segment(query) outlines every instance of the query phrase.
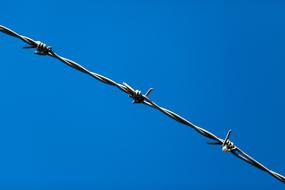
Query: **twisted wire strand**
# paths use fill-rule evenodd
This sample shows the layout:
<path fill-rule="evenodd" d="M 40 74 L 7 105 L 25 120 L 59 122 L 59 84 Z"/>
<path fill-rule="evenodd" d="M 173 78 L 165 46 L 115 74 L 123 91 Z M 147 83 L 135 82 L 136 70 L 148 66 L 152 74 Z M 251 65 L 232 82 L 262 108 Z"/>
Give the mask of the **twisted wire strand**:
<path fill-rule="evenodd" d="M 224 139 L 218 137 L 212 133 L 192 123 L 186 119 L 179 115 L 165 108 L 160 106 L 150 99 L 148 96 L 152 91 L 154 89 L 150 88 L 144 95 L 138 90 L 134 90 L 131 86 L 126 83 L 121 84 L 114 81 L 104 76 L 94 72 L 89 71 L 89 70 L 77 63 L 69 59 L 63 57 L 57 54 L 53 51 L 51 47 L 39 41 L 36 41 L 28 37 L 18 34 L 12 30 L 4 26 L 0 25 L 0 31 L 6 34 L 19 39 L 30 45 L 22 48 L 33 48 L 37 50 L 34 53 L 42 56 L 47 55 L 56 59 L 57 59 L 65 64 L 70 67 L 88 75 L 106 84 L 116 87 L 125 93 L 131 98 L 133 99 L 133 103 L 141 103 L 153 108 L 161 112 L 167 116 L 175 120 L 180 123 L 192 128 L 200 134 L 214 141 L 215 142 L 208 142 L 208 144 L 215 145 L 221 145 L 222 150 L 225 152 L 231 152 L 233 155 L 251 165 L 269 174 L 273 177 L 285 184 L 285 177 L 278 173 L 269 169 L 251 157 L 243 151 L 238 147 L 233 144 L 229 139 L 232 130 L 229 131 Z"/>

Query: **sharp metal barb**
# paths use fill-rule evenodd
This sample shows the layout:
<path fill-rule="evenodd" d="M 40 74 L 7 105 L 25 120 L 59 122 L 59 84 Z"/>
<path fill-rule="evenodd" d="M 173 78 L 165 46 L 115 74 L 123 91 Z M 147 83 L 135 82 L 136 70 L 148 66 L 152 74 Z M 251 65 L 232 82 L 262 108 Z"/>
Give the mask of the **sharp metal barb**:
<path fill-rule="evenodd" d="M 231 130 L 229 130 L 224 140 L 223 146 L 226 144 L 230 136 L 231 132 Z"/>
<path fill-rule="evenodd" d="M 135 90 L 130 86 L 126 83 L 120 84 L 102 75 L 90 71 L 79 64 L 75 62 L 58 55 L 52 51 L 51 47 L 47 46 L 43 43 L 39 41 L 34 40 L 25 36 L 20 35 L 8 28 L 0 25 L 0 32 L 2 32 L 13 37 L 18 38 L 28 44 L 30 46 L 26 46 L 23 48 L 36 48 L 35 54 L 42 55 L 48 55 L 64 63 L 72 68 L 82 72 L 89 75 L 98 80 L 106 84 L 116 87 L 127 94 L 133 99 L 133 103 L 142 103 L 156 109 L 166 115 L 180 123 L 190 127 L 194 129 L 199 133 L 204 136 L 212 140 L 215 140 L 215 142 L 208 142 L 208 144 L 218 145 L 222 145 L 222 149 L 225 151 L 231 152 L 233 155 L 242 160 L 259 169 L 268 173 L 273 177 L 285 184 L 285 177 L 269 169 L 248 155 L 239 148 L 229 141 L 231 130 L 229 130 L 224 140 L 218 137 L 212 133 L 204 129 L 193 124 L 189 121 L 177 114 L 165 108 L 159 106 L 147 97 L 152 91 L 154 89 L 150 88 L 144 95 L 140 93 L 142 91 Z"/>
<path fill-rule="evenodd" d="M 151 88 L 146 92 L 145 96 L 148 96 L 153 90 L 153 88 Z"/>
<path fill-rule="evenodd" d="M 212 145 L 220 145 L 221 143 L 217 141 L 215 142 L 207 142 L 207 144 Z"/>

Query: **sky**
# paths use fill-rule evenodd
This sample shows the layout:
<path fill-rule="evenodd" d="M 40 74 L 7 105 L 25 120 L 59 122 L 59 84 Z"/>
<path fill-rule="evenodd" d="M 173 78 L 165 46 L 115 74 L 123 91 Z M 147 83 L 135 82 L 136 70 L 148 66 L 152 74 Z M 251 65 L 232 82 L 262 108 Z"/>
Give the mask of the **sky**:
<path fill-rule="evenodd" d="M 285 83 L 285 35 L 285 3 L 280 1 L 115 1 L 34 1 L 1 1 L 0 24 L 10 28 L 21 34 L 43 42 L 53 47 L 54 52 L 80 63 L 92 71 L 102 74 L 120 83 L 125 82 L 144 93 L 150 87 L 155 88 L 149 97 L 157 103 L 181 115 L 196 124 L 224 139 L 228 130 L 232 129 L 231 141 L 247 153 L 274 171 L 285 175 L 284 131 Z M 102 189 L 147 190 L 226 189 L 284 189 L 284 184 L 228 153 L 222 152 L 221 147 L 207 145 L 208 140 L 192 129 L 184 126 L 153 109 L 139 104 L 131 104 L 132 100 L 118 89 L 108 86 L 77 71 L 52 58 L 34 55 L 32 50 L 22 49 L 24 42 L 0 33 L 1 68 L 0 73 L 1 92 L 0 97 L 0 189 L 50 189 L 57 190 Z"/>

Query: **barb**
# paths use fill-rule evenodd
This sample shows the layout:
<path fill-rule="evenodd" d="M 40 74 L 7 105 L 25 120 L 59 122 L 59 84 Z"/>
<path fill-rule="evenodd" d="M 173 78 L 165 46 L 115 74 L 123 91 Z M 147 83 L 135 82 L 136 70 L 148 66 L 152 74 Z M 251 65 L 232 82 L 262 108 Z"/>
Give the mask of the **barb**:
<path fill-rule="evenodd" d="M 156 104 L 155 102 L 148 98 L 148 96 L 152 91 L 154 89 L 150 88 L 144 95 L 139 90 L 135 90 L 130 86 L 126 83 L 121 84 L 114 81 L 104 76 L 97 73 L 92 72 L 75 62 L 64 57 L 60 56 L 53 51 L 51 47 L 39 41 L 34 40 L 25 36 L 20 35 L 8 28 L 0 25 L 0 31 L 8 35 L 12 36 L 21 40 L 30 45 L 23 48 L 33 48 L 37 50 L 33 53 L 43 56 L 47 55 L 56 59 L 57 59 L 72 68 L 89 75 L 94 78 L 106 84 L 116 87 L 127 94 L 131 98 L 133 99 L 133 103 L 141 103 L 153 108 L 161 112 L 167 116 L 187 126 L 192 128 L 202 135 L 212 140 L 215 140 L 215 142 L 208 142 L 208 144 L 217 145 L 221 145 L 222 151 L 227 152 L 231 152 L 235 156 L 240 159 L 261 170 L 268 173 L 273 177 L 284 183 L 285 183 L 285 177 L 280 174 L 269 169 L 248 155 L 239 148 L 232 143 L 229 139 L 232 130 L 229 130 L 225 138 L 226 139 L 221 139 L 212 133 L 202 128 L 195 125 L 189 121 L 177 114 L 171 111 Z"/>

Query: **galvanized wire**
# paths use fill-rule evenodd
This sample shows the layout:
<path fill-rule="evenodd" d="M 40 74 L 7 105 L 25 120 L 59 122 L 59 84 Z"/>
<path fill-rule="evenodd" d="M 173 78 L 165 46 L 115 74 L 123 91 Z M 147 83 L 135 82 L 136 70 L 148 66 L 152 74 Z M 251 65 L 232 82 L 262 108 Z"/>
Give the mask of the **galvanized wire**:
<path fill-rule="evenodd" d="M 96 79 L 106 84 L 116 87 L 127 94 L 131 98 L 133 99 L 133 103 L 141 103 L 158 110 L 167 116 L 187 126 L 192 128 L 202 135 L 214 141 L 215 142 L 208 142 L 208 144 L 217 145 L 221 145 L 222 150 L 225 152 L 231 152 L 235 156 L 255 167 L 269 174 L 273 177 L 284 183 L 285 183 L 285 177 L 278 173 L 271 170 L 260 163 L 248 155 L 230 141 L 229 138 L 231 133 L 230 129 L 224 139 L 218 137 L 212 133 L 202 128 L 197 126 L 186 119 L 175 113 L 169 110 L 158 105 L 148 97 L 153 89 L 151 87 L 144 95 L 138 90 L 134 90 L 131 86 L 126 83 L 121 84 L 114 81 L 104 76 L 94 72 L 89 71 L 89 70 L 77 63 L 73 61 L 63 57 L 57 54 L 53 51 L 51 47 L 39 41 L 36 41 L 28 37 L 20 35 L 8 28 L 0 25 L 0 31 L 8 35 L 12 36 L 21 40 L 30 45 L 23 48 L 34 48 L 37 50 L 33 53 L 40 55 L 45 55 L 56 58 L 65 64 L 83 73 L 87 74 Z"/>

